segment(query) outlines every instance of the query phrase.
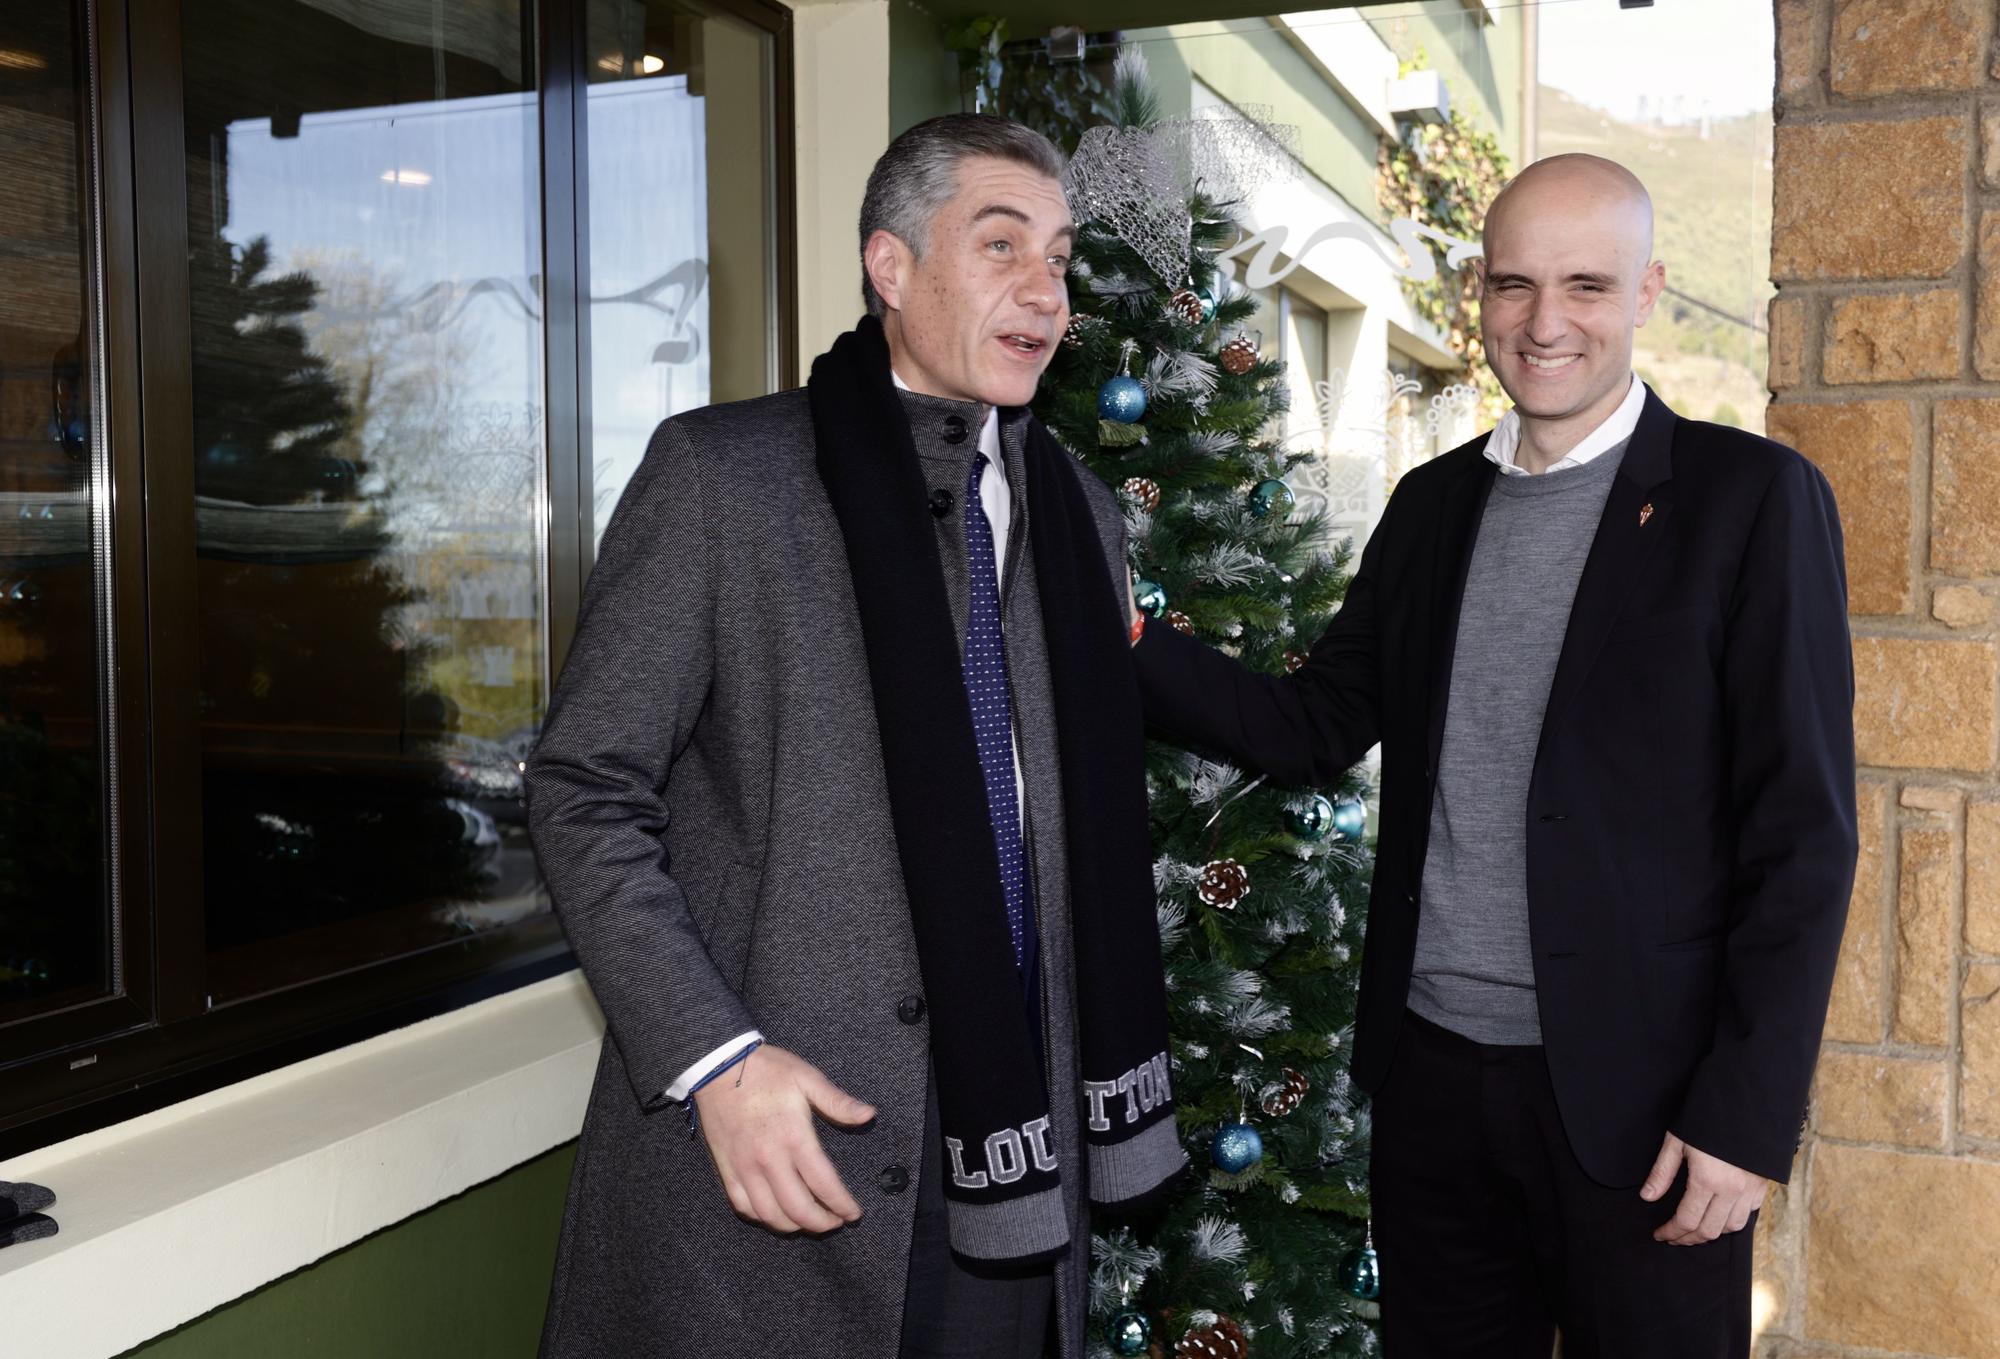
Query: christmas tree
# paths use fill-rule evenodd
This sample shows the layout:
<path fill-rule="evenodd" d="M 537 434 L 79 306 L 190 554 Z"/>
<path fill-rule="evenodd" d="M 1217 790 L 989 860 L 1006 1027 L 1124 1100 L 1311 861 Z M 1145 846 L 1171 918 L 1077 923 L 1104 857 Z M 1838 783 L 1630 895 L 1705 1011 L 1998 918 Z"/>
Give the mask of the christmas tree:
<path fill-rule="evenodd" d="M 205 757 L 202 784 L 208 944 L 220 953 L 387 910 L 417 911 L 480 893 L 467 817 L 457 807 L 438 750 L 453 726 L 447 703 L 429 682 L 432 643 L 404 621 L 421 596 L 387 558 L 393 539 L 388 498 L 370 488 L 371 468 L 353 458 L 355 406 L 348 387 L 306 332 L 321 286 L 304 268 L 277 272 L 266 237 L 238 246 L 218 233 L 198 236 L 191 257 L 197 563 Z"/>
<path fill-rule="evenodd" d="M 1366 1243 L 1366 1115 L 1346 1075 L 1369 869 L 1359 769 L 1318 790 L 1281 789 L 1200 753 L 1155 744 L 1148 773 L 1180 1128 L 1197 1174 L 1153 1222 L 1101 1231 L 1093 1245 L 1093 1354 L 1259 1357 L 1374 1354 L 1372 1256 Z M 1141 60 L 1127 51 L 1114 74 L 1117 127 L 1084 133 L 1068 183 L 1081 225 L 1070 280 L 1073 321 L 1037 397 L 1037 413 L 1068 449 L 1123 496 L 1140 608 L 1268 673 L 1295 669 L 1343 599 L 1353 544 L 1330 542 L 1319 518 L 1298 513 L 1285 475 L 1313 455 L 1283 442 L 1284 371 L 1245 329 L 1257 305 L 1214 264 L 1240 233 L 1227 198 L 1247 181 L 1236 159 L 1270 155 L 1271 130 L 1250 122 L 1160 121 Z"/>

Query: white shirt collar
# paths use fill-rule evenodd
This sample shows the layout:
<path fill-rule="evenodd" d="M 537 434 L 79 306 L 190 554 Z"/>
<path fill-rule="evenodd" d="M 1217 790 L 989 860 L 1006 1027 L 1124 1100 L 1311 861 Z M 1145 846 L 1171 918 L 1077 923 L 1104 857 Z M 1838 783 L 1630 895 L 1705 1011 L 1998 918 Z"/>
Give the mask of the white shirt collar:
<path fill-rule="evenodd" d="M 1633 374 L 1625 397 L 1619 407 L 1566 455 L 1546 469 L 1551 472 L 1581 466 L 1628 439 L 1634 432 L 1644 406 L 1646 387 Z M 1510 408 L 1495 427 L 1483 450 L 1485 457 L 1496 464 L 1503 475 L 1534 475 L 1517 461 L 1521 432 L 1518 410 Z"/>

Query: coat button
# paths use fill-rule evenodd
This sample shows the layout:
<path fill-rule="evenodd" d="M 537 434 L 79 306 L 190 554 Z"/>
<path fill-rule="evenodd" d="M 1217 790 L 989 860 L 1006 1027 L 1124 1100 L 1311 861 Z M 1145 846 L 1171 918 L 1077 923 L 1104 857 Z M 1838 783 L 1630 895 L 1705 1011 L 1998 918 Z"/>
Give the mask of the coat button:
<path fill-rule="evenodd" d="M 949 489 L 940 488 L 932 492 L 929 502 L 929 508 L 934 517 L 941 519 L 951 514 L 955 502 L 953 494 Z"/>
<path fill-rule="evenodd" d="M 909 1180 L 908 1170 L 899 1165 L 892 1165 L 882 1170 L 878 1176 L 878 1185 L 885 1194 L 900 1194 L 908 1188 Z"/>
<path fill-rule="evenodd" d="M 967 421 L 958 415 L 951 415 L 944 420 L 942 430 L 943 437 L 951 444 L 959 444 L 965 440 L 969 431 Z"/>
<path fill-rule="evenodd" d="M 912 995 L 902 997 L 897 1006 L 897 1013 L 900 1020 L 907 1025 L 913 1025 L 920 1021 L 926 1013 L 927 1007 L 922 995 Z"/>

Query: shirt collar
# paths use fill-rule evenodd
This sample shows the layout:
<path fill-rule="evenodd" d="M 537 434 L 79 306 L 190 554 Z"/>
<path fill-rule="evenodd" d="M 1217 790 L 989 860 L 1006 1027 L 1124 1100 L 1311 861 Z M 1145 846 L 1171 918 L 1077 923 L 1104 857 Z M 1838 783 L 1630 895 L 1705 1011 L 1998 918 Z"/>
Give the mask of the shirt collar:
<path fill-rule="evenodd" d="M 1548 468 L 1550 472 L 1581 466 L 1630 438 L 1635 430 L 1644 406 L 1646 388 L 1633 373 L 1625 398 L 1617 408 L 1566 455 Z M 1517 461 L 1520 441 L 1520 419 L 1517 409 L 1510 408 L 1495 427 L 1483 450 L 1485 457 L 1496 464 L 1503 475 L 1534 475 Z"/>

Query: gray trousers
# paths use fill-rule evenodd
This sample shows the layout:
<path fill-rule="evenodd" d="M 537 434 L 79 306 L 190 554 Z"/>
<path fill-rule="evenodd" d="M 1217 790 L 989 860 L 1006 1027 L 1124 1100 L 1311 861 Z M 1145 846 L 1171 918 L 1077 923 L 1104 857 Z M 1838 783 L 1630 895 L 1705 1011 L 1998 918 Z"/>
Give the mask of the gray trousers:
<path fill-rule="evenodd" d="M 1052 1267 L 1046 1266 L 1011 1276 L 971 1272 L 950 1250 L 934 1077 L 927 1096 L 922 1166 L 920 1170 L 899 1359 L 1041 1359 L 1056 1351 L 1051 1337 L 1054 1295 Z"/>

